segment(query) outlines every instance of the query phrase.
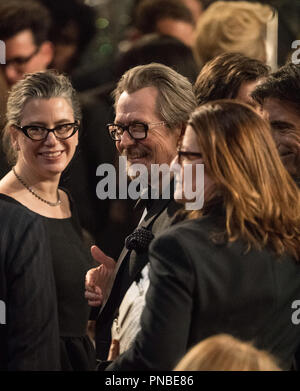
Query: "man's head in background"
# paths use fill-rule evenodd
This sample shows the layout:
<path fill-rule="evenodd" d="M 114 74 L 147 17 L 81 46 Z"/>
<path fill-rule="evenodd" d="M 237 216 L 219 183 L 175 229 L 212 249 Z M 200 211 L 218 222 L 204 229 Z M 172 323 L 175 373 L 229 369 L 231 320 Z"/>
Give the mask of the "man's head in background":
<path fill-rule="evenodd" d="M 173 0 L 141 0 L 136 9 L 134 17 L 135 18 L 134 23 L 141 34 L 158 33 L 164 35 L 170 35 L 180 40 L 187 45 L 190 46 L 194 43 L 194 36 L 195 22 L 192 13 L 189 8 L 185 5 L 183 1 Z"/>
<path fill-rule="evenodd" d="M 251 94 L 255 87 L 267 77 L 270 71 L 269 67 L 261 61 L 249 58 L 241 54 L 235 53 L 224 53 L 205 64 L 198 76 L 194 86 L 197 103 L 202 104 L 212 100 L 225 99 L 237 99 L 252 106 L 258 106 L 256 102 L 252 99 Z"/>
<path fill-rule="evenodd" d="M 204 9 L 204 7 L 203 0 L 181 0 L 185 5 L 186 7 L 190 9 L 191 12 L 194 19 L 195 23 L 197 23 L 199 18 L 201 15 Z"/>
<path fill-rule="evenodd" d="M 37 2 L 32 0 L 11 0 L 6 2 L 1 2 L 0 7 L 0 39 L 4 41 L 6 46 L 6 64 L 1 66 L 3 74 L 9 87 L 19 80 L 23 78 L 24 74 L 45 70 L 53 59 L 53 47 L 50 41 L 48 41 L 48 34 L 51 23 L 51 19 L 47 10 Z"/>
<path fill-rule="evenodd" d="M 269 120 L 273 133 L 274 138 L 282 160 L 286 168 L 293 177 L 298 180 L 300 176 L 300 84 L 300 65 L 289 63 L 280 68 L 279 70 L 271 74 L 264 82 L 257 86 L 251 96 L 261 105 L 265 118 Z"/>
<path fill-rule="evenodd" d="M 85 52 L 96 33 L 96 14 L 94 8 L 76 0 L 65 0 L 61 1 L 49 0 L 39 0 L 50 12 L 52 19 L 52 24 L 49 33 L 49 38 L 54 46 L 54 57 L 50 66 L 56 69 L 60 72 L 72 72 L 76 67 L 82 56 Z"/>

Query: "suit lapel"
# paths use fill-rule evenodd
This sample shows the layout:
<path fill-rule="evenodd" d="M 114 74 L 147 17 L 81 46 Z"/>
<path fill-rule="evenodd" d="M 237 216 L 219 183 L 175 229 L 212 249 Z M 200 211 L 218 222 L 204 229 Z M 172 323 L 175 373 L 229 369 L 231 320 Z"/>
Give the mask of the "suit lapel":
<path fill-rule="evenodd" d="M 141 227 L 145 228 L 152 227 L 154 222 L 167 207 L 171 200 L 155 200 L 155 201 L 145 217 L 141 222 L 137 228 L 141 228 Z M 139 272 L 144 268 L 148 261 L 148 252 L 141 255 L 135 254 L 135 256 L 130 257 L 129 262 L 129 274 L 132 280 L 134 280 Z"/>
<path fill-rule="evenodd" d="M 107 299 L 103 304 L 99 313 L 98 317 L 108 310 L 108 308 L 114 307 L 114 305 L 109 305 L 110 303 L 115 301 L 115 294 L 119 294 L 116 291 L 117 287 L 119 289 L 120 278 L 124 278 L 128 279 L 128 284 L 130 285 L 132 281 L 136 278 L 137 274 L 144 268 L 148 261 L 148 254 L 141 255 L 135 254 L 131 257 L 131 252 L 124 246 L 122 251 L 118 259 L 115 271 L 115 280 L 110 293 Z M 171 181 L 170 186 L 170 195 L 171 195 L 169 199 L 154 199 L 145 217 L 139 224 L 136 229 L 143 227 L 147 228 L 153 224 L 154 222 L 167 207 L 170 202 L 173 201 L 174 185 L 174 181 Z M 127 258 L 129 263 L 128 268 L 128 275 L 124 276 L 120 269 Z M 143 200 L 139 200 L 136 207 L 143 202 Z"/>
<path fill-rule="evenodd" d="M 172 200 L 168 199 L 159 199 L 153 201 L 152 205 L 144 218 L 139 224 L 136 229 L 141 228 L 141 227 L 148 228 L 151 224 L 161 213 L 167 206 L 170 201 Z M 122 263 L 126 257 L 129 251 L 125 246 L 124 246 L 122 251 L 118 259 L 115 272 L 115 275 L 117 275 L 119 269 Z"/>

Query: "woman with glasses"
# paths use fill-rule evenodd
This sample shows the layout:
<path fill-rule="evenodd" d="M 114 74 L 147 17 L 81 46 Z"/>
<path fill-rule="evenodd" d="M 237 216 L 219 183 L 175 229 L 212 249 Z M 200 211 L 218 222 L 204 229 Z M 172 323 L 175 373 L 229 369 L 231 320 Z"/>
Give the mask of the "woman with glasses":
<path fill-rule="evenodd" d="M 194 198 L 204 190 L 204 204 L 202 209 L 187 211 L 189 219 L 175 225 L 154 240 L 150 246 L 150 284 L 146 299 L 146 305 L 141 318 L 141 329 L 131 349 L 114 361 L 107 370 L 171 370 L 190 348 L 209 336 L 226 333 L 245 341 L 251 341 L 257 348 L 267 350 L 275 356 L 283 369 L 291 368 L 293 357 L 300 340 L 300 328 L 297 324 L 297 305 L 300 295 L 300 196 L 298 188 L 282 164 L 268 125 L 251 107 L 229 100 L 221 100 L 202 105 L 192 113 L 176 158 L 172 163 L 176 178 L 175 198 L 186 205 L 194 200 L 185 193 L 186 182 L 193 188 Z M 204 184 L 195 177 L 187 178 L 186 169 L 189 164 L 194 174 L 198 164 L 204 164 Z"/>
<path fill-rule="evenodd" d="M 73 158 L 78 142 L 78 133 L 81 114 L 75 91 L 67 78 L 53 71 L 47 71 L 28 75 L 13 86 L 9 96 L 7 107 L 7 122 L 4 132 L 4 139 L 9 160 L 14 167 L 0 182 L 0 198 L 19 204 L 37 214 L 43 220 L 49 235 L 56 289 L 61 348 L 61 370 L 88 370 L 94 368 L 94 349 L 86 333 L 89 314 L 89 308 L 84 297 L 84 284 L 86 271 L 92 266 L 92 260 L 82 241 L 81 232 L 75 208 L 69 195 L 59 185 L 61 175 Z"/>

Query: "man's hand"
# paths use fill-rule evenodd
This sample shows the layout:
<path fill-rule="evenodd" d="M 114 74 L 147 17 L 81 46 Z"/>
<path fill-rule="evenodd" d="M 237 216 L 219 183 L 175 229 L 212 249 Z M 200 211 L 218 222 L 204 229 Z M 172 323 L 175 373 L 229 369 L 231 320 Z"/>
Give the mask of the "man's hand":
<path fill-rule="evenodd" d="M 111 343 L 107 360 L 110 361 L 112 361 L 119 357 L 120 353 L 120 345 L 118 340 L 114 339 L 113 339 Z"/>
<path fill-rule="evenodd" d="M 115 267 L 116 263 L 113 258 L 111 258 L 106 255 L 96 246 L 91 246 L 91 253 L 93 258 L 101 265 L 88 271 L 86 275 L 85 286 L 86 289 L 85 294 L 85 298 L 88 299 L 88 305 L 95 307 L 100 306 L 109 294 L 113 281 Z"/>

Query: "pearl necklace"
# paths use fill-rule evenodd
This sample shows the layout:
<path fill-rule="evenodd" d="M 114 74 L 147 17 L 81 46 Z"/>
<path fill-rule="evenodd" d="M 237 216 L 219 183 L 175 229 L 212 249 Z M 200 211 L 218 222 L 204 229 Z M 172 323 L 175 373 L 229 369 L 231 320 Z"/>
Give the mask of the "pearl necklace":
<path fill-rule="evenodd" d="M 16 172 L 14 167 L 13 166 L 12 170 L 18 181 L 32 194 L 41 201 L 53 207 L 57 206 L 61 204 L 61 201 L 58 189 L 57 190 L 57 201 L 55 202 L 51 202 L 49 201 L 44 199 L 36 193 L 35 192 L 32 188 L 27 185 L 24 181 Z"/>

